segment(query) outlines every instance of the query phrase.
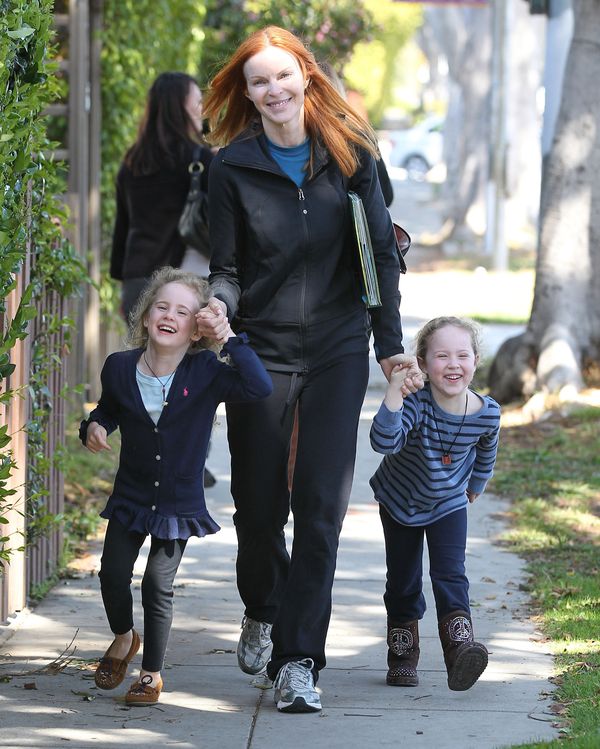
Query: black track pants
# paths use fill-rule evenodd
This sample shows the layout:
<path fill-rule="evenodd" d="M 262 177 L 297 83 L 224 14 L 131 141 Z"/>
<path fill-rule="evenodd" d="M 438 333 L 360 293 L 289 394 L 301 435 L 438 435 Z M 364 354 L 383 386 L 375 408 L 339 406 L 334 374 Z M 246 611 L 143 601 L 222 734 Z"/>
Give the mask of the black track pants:
<path fill-rule="evenodd" d="M 354 470 L 358 422 L 368 380 L 368 355 L 359 354 L 344 357 L 328 366 L 304 375 L 271 372 L 275 390 L 269 398 L 253 403 L 227 405 L 228 431 L 232 460 L 232 492 L 236 509 L 234 520 L 238 537 L 237 577 L 239 590 L 247 615 L 254 619 L 273 623 L 272 637 L 275 648 L 267 671 L 272 679 L 285 662 L 308 657 L 315 662 L 315 676 L 325 664 L 325 643 L 331 612 L 331 596 L 339 536 L 347 508 Z M 295 405 L 298 409 L 299 433 L 292 492 L 288 492 L 287 465 Z M 284 530 L 291 506 L 294 519 L 294 535 L 291 559 L 286 549 Z"/>

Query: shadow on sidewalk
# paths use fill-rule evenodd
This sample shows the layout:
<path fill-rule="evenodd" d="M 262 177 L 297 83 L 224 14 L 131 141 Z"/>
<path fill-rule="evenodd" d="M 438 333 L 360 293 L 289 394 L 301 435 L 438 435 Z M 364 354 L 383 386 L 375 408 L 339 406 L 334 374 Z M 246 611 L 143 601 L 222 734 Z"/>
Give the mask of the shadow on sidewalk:
<path fill-rule="evenodd" d="M 124 695 L 142 660 L 138 654 L 123 685 L 111 693 L 95 689 L 92 663 L 105 651 L 109 638 L 96 575 L 63 581 L 33 611 L 5 631 L 0 646 L 0 748 L 126 746 L 219 749 L 305 749 L 342 749 L 381 746 L 426 749 L 492 749 L 537 738 L 554 738 L 547 696 L 553 661 L 537 641 L 522 585 L 522 562 L 492 542 L 501 529 L 506 504 L 489 494 L 471 506 L 467 564 L 476 637 L 488 645 L 491 663 L 478 684 L 466 693 L 448 691 L 430 587 L 426 581 L 426 595 L 430 608 L 421 624 L 422 644 L 419 687 L 408 689 L 386 687 L 385 613 L 382 600 L 385 575 L 382 531 L 368 481 L 379 459 L 368 447 L 368 416 L 361 421 L 356 477 L 341 541 L 328 646 L 328 666 L 321 674 L 323 713 L 312 715 L 279 715 L 272 702 L 272 691 L 259 688 L 265 678 L 254 679 L 238 671 L 235 653 L 242 611 L 234 579 L 236 544 L 228 486 L 228 461 L 224 426 L 216 428 L 210 462 L 219 482 L 207 495 L 208 506 L 223 530 L 214 536 L 189 542 L 176 582 L 174 623 L 164 673 L 165 689 L 157 706 L 133 709 L 124 705 Z M 76 634 L 75 650 L 60 669 L 49 668 Z M 136 626 L 143 631 L 139 598 L 139 563 L 135 579 Z"/>

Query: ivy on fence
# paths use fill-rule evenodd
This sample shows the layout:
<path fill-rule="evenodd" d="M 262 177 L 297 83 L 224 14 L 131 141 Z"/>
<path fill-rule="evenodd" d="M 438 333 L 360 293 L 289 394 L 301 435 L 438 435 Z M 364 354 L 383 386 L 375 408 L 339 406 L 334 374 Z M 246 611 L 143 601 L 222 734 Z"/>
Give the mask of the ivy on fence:
<path fill-rule="evenodd" d="M 57 164 L 44 158 L 52 145 L 46 137 L 46 119 L 41 115 L 46 107 L 57 98 L 59 85 L 51 60 L 52 20 L 53 0 L 0 0 L 0 186 L 0 309 L 4 322 L 0 335 L 0 402 L 7 406 L 17 397 L 30 397 L 34 403 L 31 422 L 22 426 L 28 431 L 29 455 L 29 481 L 42 486 L 47 465 L 34 459 L 46 440 L 44 426 L 53 411 L 46 385 L 47 374 L 53 367 L 62 366 L 62 352 L 45 347 L 44 340 L 52 326 L 68 327 L 72 321 L 47 319 L 43 311 L 38 339 L 31 342 L 33 367 L 27 394 L 7 388 L 7 378 L 15 371 L 10 354 L 16 342 L 29 337 L 29 321 L 38 314 L 35 304 L 51 289 L 64 296 L 70 296 L 86 277 L 85 268 L 64 236 L 65 210 L 57 196 L 65 192 L 64 178 Z M 9 481 L 17 464 L 11 446 L 12 437 L 5 426 L 0 427 L 0 524 L 7 526 L 7 511 L 11 509 L 15 492 Z M 28 252 L 33 256 L 31 281 L 23 293 L 13 319 L 7 319 L 6 297 L 14 289 Z M 28 502 L 30 492 L 27 486 L 25 507 L 19 511 L 28 513 L 28 530 L 35 534 L 37 504 Z M 0 568 L 10 557 L 12 539 L 3 533 L 0 537 Z M 45 404 L 41 410 L 35 406 L 36 402 Z"/>

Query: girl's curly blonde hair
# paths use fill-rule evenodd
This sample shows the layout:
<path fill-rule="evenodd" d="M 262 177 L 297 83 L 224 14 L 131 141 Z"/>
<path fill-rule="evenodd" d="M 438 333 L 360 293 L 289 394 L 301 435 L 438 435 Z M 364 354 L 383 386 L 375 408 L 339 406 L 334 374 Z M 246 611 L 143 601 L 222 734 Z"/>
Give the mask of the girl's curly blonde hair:
<path fill-rule="evenodd" d="M 186 286 L 196 295 L 200 309 L 206 305 L 211 295 L 208 282 L 196 274 L 169 266 L 165 266 L 154 272 L 143 291 L 130 315 L 130 323 L 126 343 L 129 348 L 146 348 L 148 341 L 148 331 L 144 324 L 145 319 L 156 300 L 162 287 L 167 284 L 175 282 Z M 208 349 L 218 353 L 222 346 L 215 341 L 205 338 L 190 343 L 189 352 L 194 353 L 202 349 Z"/>

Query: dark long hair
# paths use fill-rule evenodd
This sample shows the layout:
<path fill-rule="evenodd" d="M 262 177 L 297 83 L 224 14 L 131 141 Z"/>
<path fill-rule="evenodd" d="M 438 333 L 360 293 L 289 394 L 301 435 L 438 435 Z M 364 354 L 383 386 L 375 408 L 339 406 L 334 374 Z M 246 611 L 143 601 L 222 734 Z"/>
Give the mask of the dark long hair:
<path fill-rule="evenodd" d="M 140 122 L 137 139 L 127 152 L 124 160 L 135 176 L 156 172 L 162 167 L 172 167 L 188 155 L 191 144 L 196 141 L 201 142 L 202 134 L 196 130 L 195 126 L 184 106 L 192 84 L 198 85 L 192 76 L 179 72 L 168 72 L 158 75 L 149 90 L 144 114 Z M 195 139 L 190 135 L 191 131 L 196 134 Z"/>

